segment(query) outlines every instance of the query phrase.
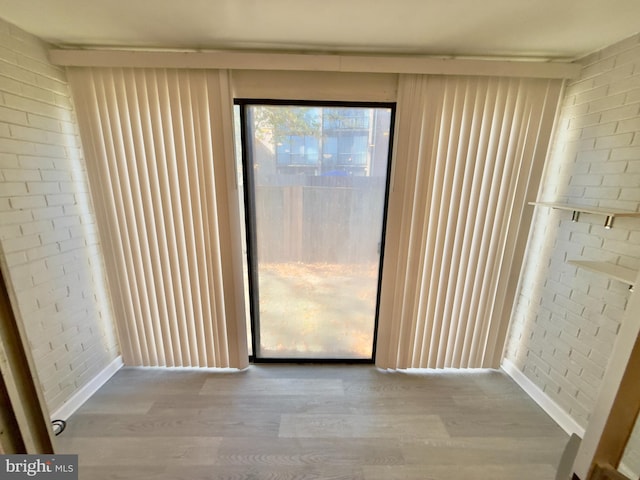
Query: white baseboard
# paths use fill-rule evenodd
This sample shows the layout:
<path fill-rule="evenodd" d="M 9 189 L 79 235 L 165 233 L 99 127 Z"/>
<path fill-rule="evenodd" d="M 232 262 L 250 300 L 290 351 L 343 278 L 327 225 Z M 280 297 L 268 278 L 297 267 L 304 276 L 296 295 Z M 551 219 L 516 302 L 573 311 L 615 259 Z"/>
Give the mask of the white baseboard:
<path fill-rule="evenodd" d="M 576 433 L 580 438 L 584 438 L 585 429 L 578 424 L 569 414 L 556 403 L 516 367 L 512 362 L 504 358 L 501 366 L 504 372 L 512 378 L 540 407 L 569 435 Z"/>
<path fill-rule="evenodd" d="M 638 474 L 635 472 L 630 468 L 622 461 L 621 461 L 618 466 L 617 470 L 621 473 L 630 478 L 630 479 L 637 478 Z"/>
<path fill-rule="evenodd" d="M 51 420 L 57 419 L 66 420 L 77 410 L 123 366 L 123 361 L 121 356 L 119 356 L 115 359 L 88 383 L 75 392 L 63 405 L 51 414 Z"/>

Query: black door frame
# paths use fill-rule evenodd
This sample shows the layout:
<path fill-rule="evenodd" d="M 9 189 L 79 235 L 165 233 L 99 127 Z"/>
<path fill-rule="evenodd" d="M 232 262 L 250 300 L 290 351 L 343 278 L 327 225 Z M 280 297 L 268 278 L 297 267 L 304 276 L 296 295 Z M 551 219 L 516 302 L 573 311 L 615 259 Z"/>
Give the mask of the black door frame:
<path fill-rule="evenodd" d="M 242 171 L 244 187 L 243 191 L 244 201 L 247 256 L 247 275 L 248 279 L 252 354 L 248 359 L 254 363 L 324 363 L 371 364 L 375 363 L 384 258 L 392 162 L 396 112 L 396 102 L 311 101 L 307 100 L 284 100 L 245 98 L 235 98 L 234 103 L 240 109 L 240 131 L 242 150 Z M 372 352 L 371 358 L 297 358 L 266 358 L 260 356 L 259 297 L 257 254 L 256 212 L 254 195 L 255 185 L 253 169 L 248 166 L 253 163 L 252 143 L 248 137 L 248 106 L 272 105 L 300 107 L 342 107 L 390 109 L 389 141 L 380 248 Z"/>

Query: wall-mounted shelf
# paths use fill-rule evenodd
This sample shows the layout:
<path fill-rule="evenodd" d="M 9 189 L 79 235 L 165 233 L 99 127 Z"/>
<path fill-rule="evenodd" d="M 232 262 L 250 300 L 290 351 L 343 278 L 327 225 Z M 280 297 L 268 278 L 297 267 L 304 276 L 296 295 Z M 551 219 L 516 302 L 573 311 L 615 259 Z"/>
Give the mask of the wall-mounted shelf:
<path fill-rule="evenodd" d="M 580 268 L 604 275 L 610 278 L 620 281 L 629 285 L 632 292 L 638 274 L 635 270 L 605 262 L 591 261 L 579 259 L 575 259 L 573 260 L 567 260 L 568 264 L 576 266 Z"/>
<path fill-rule="evenodd" d="M 584 213 L 600 215 L 606 217 L 604 227 L 608 229 L 612 228 L 614 217 L 640 217 L 640 212 L 609 209 L 598 207 L 583 206 L 560 203 L 546 202 L 530 202 L 530 205 L 540 206 L 571 211 L 573 212 L 572 221 L 578 221 L 580 213 Z"/>

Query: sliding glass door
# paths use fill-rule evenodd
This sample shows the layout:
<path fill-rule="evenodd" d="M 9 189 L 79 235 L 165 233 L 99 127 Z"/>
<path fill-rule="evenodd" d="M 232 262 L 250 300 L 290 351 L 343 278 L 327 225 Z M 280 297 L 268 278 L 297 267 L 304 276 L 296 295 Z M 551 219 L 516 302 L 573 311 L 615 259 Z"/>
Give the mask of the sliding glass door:
<path fill-rule="evenodd" d="M 249 280 L 251 296 L 253 351 L 255 359 L 302 359 L 315 360 L 340 359 L 370 361 L 373 357 L 384 229 L 394 106 L 385 104 L 289 104 L 278 102 L 239 101 L 244 155 L 243 162 L 247 227 Z"/>

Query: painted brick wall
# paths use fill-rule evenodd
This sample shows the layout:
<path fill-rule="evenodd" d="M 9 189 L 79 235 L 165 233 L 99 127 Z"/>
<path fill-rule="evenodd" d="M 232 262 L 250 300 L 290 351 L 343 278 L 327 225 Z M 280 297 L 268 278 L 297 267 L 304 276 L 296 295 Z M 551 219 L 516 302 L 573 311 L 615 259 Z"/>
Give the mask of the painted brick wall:
<path fill-rule="evenodd" d="M 9 283 L 17 298 L 18 316 L 24 323 L 48 407 L 52 413 L 80 388 L 92 379 L 118 356 L 118 347 L 103 272 L 103 262 L 87 185 L 80 142 L 64 71 L 48 63 L 45 43 L 0 19 L 0 240 Z"/>
<path fill-rule="evenodd" d="M 613 230 L 603 228 L 604 216 L 581 214 L 579 222 L 573 223 L 569 212 L 538 207 L 535 214 L 505 356 L 577 422 L 586 428 L 629 296 L 628 285 L 569 265 L 565 261 L 576 257 L 604 261 L 636 269 L 640 269 L 640 219 L 616 218 Z M 638 211 L 640 206 L 640 34 L 584 58 L 579 62 L 583 67 L 580 78 L 568 84 L 564 97 L 540 200 L 607 207 Z"/>

